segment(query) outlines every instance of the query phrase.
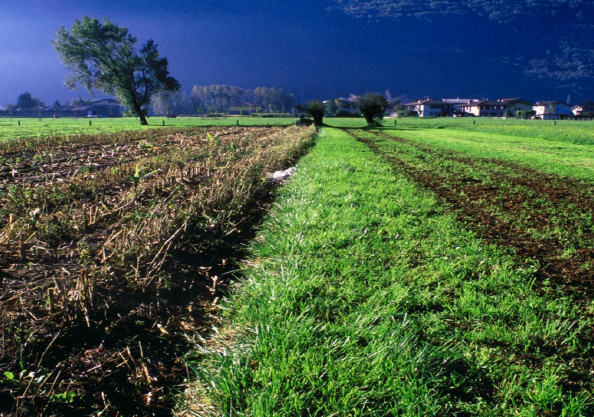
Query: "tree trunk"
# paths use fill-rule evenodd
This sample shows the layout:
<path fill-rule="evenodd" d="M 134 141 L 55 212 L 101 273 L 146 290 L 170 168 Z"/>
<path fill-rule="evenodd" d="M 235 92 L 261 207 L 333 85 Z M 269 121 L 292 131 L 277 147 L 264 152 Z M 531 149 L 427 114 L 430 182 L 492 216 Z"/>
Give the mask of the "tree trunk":
<path fill-rule="evenodd" d="M 374 119 L 373 114 L 366 112 L 367 113 L 363 113 L 363 115 L 366 121 L 369 126 L 374 125 Z"/>
<path fill-rule="evenodd" d="M 320 113 L 312 113 L 312 116 L 314 120 L 314 124 L 317 126 L 323 126 L 323 119 L 324 115 L 323 112 L 318 112 Z"/>
<path fill-rule="evenodd" d="M 133 103 L 134 109 L 140 120 L 140 124 L 143 125 L 148 125 L 148 122 L 140 106 L 135 103 Z"/>
<path fill-rule="evenodd" d="M 144 114 L 140 111 L 138 114 L 139 116 L 141 125 L 148 125 L 148 122 Z"/>

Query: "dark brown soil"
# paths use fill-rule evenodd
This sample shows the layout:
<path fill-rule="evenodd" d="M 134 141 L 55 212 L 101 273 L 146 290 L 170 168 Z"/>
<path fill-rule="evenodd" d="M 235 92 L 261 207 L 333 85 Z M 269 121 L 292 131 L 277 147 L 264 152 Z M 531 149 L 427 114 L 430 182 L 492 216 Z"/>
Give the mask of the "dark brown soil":
<path fill-rule="evenodd" d="M 528 258 L 537 261 L 540 266 L 536 276 L 541 284 L 550 283 L 564 288 L 583 300 L 591 300 L 594 293 L 594 281 L 592 271 L 583 268 L 584 263 L 594 261 L 594 247 L 579 249 L 576 255 L 569 258 L 562 258 L 560 250 L 564 245 L 555 239 L 536 239 L 510 221 L 503 221 L 500 215 L 495 215 L 485 203 L 501 198 L 502 192 L 509 192 L 492 185 L 487 186 L 471 179 L 449 177 L 441 173 L 419 168 L 404 161 L 395 154 L 387 154 L 373 141 L 354 131 L 349 131 L 352 135 L 382 157 L 398 170 L 403 172 L 417 183 L 432 191 L 452 208 L 463 222 L 481 234 L 488 242 L 511 248 L 520 260 Z M 500 179 L 528 189 L 532 192 L 547 198 L 554 206 L 565 207 L 568 201 L 583 204 L 582 209 L 592 209 L 592 200 L 588 201 L 588 194 L 592 192 L 591 185 L 568 181 L 568 185 L 563 185 L 565 179 L 518 166 L 506 162 L 500 164 L 519 173 L 526 172 L 526 177 L 498 176 L 497 172 L 489 172 L 495 183 Z M 514 220 L 526 213 L 525 197 L 510 195 L 498 209 L 503 210 L 507 218 Z M 547 224 L 547 218 L 540 214 L 530 220 L 535 227 Z M 470 164 L 475 162 L 456 155 L 443 157 Z M 381 136 L 407 144 L 411 142 L 385 135 Z M 584 237 L 594 237 L 590 229 Z M 434 154 L 442 157 L 438 151 L 431 149 Z M 426 147 L 419 144 L 418 148 L 427 151 Z"/>

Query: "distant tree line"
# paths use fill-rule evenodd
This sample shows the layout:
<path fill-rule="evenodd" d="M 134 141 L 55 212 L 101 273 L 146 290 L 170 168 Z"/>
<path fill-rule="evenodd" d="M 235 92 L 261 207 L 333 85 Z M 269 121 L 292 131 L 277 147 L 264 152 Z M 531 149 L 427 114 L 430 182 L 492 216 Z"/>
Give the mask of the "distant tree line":
<path fill-rule="evenodd" d="M 32 110 L 37 109 L 41 107 L 45 107 L 46 105 L 42 100 L 34 96 L 30 92 L 26 92 L 19 95 L 15 103 L 10 103 L 6 105 L 6 109 L 7 109 L 9 113 L 14 111 L 18 109 L 23 110 Z M 73 99 L 70 104 L 77 107 L 91 104 L 94 102 L 91 100 L 86 100 L 81 97 L 77 99 Z M 62 104 L 59 100 L 55 99 L 52 105 L 55 106 L 68 106 L 69 102 L 67 100 Z"/>
<path fill-rule="evenodd" d="M 231 105 L 246 103 L 260 106 L 262 112 L 275 113 L 290 113 L 296 104 L 293 94 L 285 93 L 283 89 L 260 87 L 253 89 L 244 89 L 234 86 L 225 85 L 195 86 L 188 93 L 184 91 L 174 94 L 160 94 L 153 99 L 151 110 L 154 115 L 194 115 L 227 114 Z"/>

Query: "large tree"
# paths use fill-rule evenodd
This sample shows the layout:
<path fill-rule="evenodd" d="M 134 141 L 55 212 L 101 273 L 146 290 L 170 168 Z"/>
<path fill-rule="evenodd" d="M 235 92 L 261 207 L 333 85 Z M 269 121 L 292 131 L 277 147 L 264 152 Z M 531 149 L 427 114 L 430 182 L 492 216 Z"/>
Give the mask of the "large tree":
<path fill-rule="evenodd" d="M 85 16 L 81 21 L 75 20 L 70 32 L 63 26 L 58 30 L 56 39 L 52 42 L 62 61 L 72 71 L 67 78 L 66 83 L 69 88 L 74 88 L 78 82 L 93 95 L 93 88 L 117 96 L 123 104 L 131 108 L 139 117 L 142 125 L 148 124 L 145 114 L 153 95 L 165 92 L 177 92 L 180 88 L 179 82 L 169 75 L 168 62 L 166 58 L 160 57 L 154 40 L 148 40 L 139 51 L 135 47 L 137 41 L 126 28 L 117 26 L 107 19 L 100 23 L 97 19 Z"/>
<path fill-rule="evenodd" d="M 325 106 L 321 101 L 312 101 L 307 104 L 306 109 L 306 113 L 310 114 L 314 120 L 315 126 L 323 126 L 323 121 Z"/>
<path fill-rule="evenodd" d="M 385 112 L 388 106 L 388 102 L 382 95 L 375 93 L 368 93 L 363 96 L 357 97 L 361 114 L 363 115 L 368 125 L 373 125 L 377 124 L 377 121 L 383 119 L 384 112 Z"/>

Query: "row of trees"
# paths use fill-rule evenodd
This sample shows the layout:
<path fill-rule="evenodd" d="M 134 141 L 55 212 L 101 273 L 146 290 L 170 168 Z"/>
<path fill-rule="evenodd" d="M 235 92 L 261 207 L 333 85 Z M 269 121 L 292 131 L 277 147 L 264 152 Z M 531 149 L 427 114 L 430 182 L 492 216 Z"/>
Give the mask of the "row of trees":
<path fill-rule="evenodd" d="M 368 93 L 362 96 L 357 96 L 355 99 L 357 106 L 361 114 L 365 119 L 368 125 L 376 125 L 383 117 L 390 105 L 388 101 L 383 95 L 376 93 Z M 335 101 L 330 101 L 325 104 L 319 101 L 312 101 L 307 104 L 306 112 L 312 116 L 315 125 L 319 126 L 323 125 L 323 119 L 325 114 L 327 114 L 329 106 L 333 103 L 336 105 Z"/>
<path fill-rule="evenodd" d="M 166 115 L 170 114 L 201 115 L 216 113 L 228 113 L 230 106 L 234 104 L 247 103 L 253 104 L 261 107 L 263 112 L 278 113 L 290 112 L 295 106 L 294 95 L 285 93 L 283 89 L 260 87 L 253 89 L 243 89 L 235 86 L 221 85 L 200 86 L 195 85 L 189 94 L 184 91 L 172 94 L 168 93 L 158 95 L 153 100 L 151 108 L 153 114 Z"/>

